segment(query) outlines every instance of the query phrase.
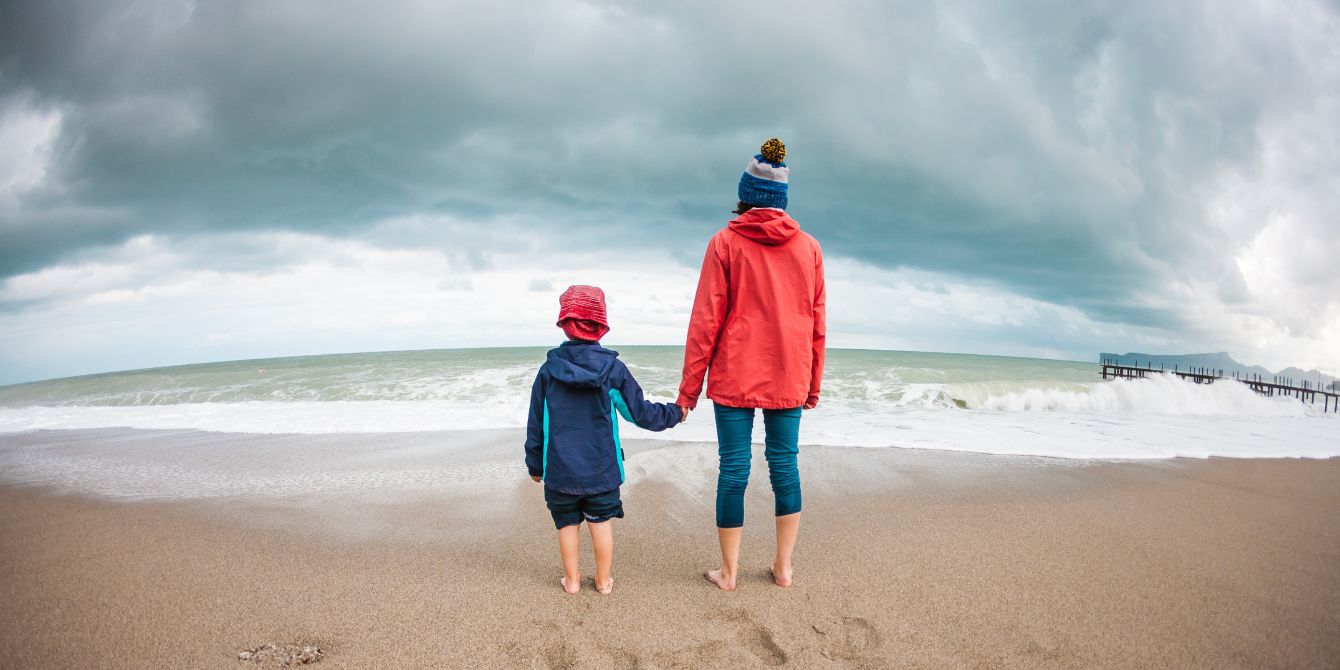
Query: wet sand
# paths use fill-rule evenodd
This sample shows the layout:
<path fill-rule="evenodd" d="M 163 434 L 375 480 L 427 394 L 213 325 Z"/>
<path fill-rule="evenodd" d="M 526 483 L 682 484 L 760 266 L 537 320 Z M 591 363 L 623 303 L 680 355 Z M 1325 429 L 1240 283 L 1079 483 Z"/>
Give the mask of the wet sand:
<path fill-rule="evenodd" d="M 559 591 L 557 546 L 538 486 L 524 477 L 515 432 L 327 438 L 233 436 L 144 431 L 52 432 L 0 437 L 0 448 L 63 455 L 73 471 L 95 470 L 85 456 L 113 445 L 130 461 L 169 444 L 208 440 L 211 462 L 264 479 L 273 468 L 263 453 L 306 454 L 308 458 L 403 453 L 419 442 L 468 441 L 470 458 L 436 459 L 432 450 L 414 451 L 404 470 L 418 472 L 420 461 L 476 473 L 487 485 L 457 477 L 373 478 L 374 486 L 326 476 L 307 488 L 181 499 L 140 486 L 118 498 L 110 488 L 8 483 L 0 490 L 0 667 L 136 668 L 149 667 L 247 668 L 236 653 L 268 643 L 318 644 L 327 654 L 314 668 L 520 667 L 549 668 L 1340 667 L 1340 460 L 1184 460 L 1130 463 L 1097 463 L 892 449 L 802 449 L 805 512 L 793 589 L 777 589 L 767 579 L 772 533 L 765 464 L 757 460 L 748 499 L 743 575 L 737 593 L 716 592 L 700 575 L 716 558 L 711 492 L 712 446 L 630 441 L 627 519 L 616 522 L 615 594 L 603 598 L 589 586 L 572 598 Z"/>

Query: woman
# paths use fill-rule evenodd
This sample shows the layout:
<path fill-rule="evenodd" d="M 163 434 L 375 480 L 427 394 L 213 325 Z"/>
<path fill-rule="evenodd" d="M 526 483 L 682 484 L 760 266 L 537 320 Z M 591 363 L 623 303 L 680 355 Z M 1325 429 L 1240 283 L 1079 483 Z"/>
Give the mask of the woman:
<path fill-rule="evenodd" d="M 811 409 L 818 403 L 825 348 L 825 289 L 821 246 L 785 213 L 789 170 L 784 162 L 785 146 L 775 138 L 765 142 L 740 179 L 738 217 L 713 236 L 706 251 L 689 328 L 678 405 L 690 409 L 695 408 L 707 372 L 707 394 L 714 404 L 720 463 L 715 511 L 723 564 L 704 575 L 722 590 L 735 590 L 744 513 L 744 495 L 750 471 L 752 426 L 756 408 L 763 409 L 766 457 L 775 501 L 777 547 L 771 575 L 781 588 L 792 585 L 791 557 L 800 524 L 801 490 L 796 459 L 801 408 Z"/>

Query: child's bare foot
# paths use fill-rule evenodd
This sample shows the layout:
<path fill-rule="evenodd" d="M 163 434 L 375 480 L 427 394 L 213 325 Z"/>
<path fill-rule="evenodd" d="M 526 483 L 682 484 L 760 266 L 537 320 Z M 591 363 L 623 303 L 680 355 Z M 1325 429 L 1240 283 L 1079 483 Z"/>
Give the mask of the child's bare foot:
<path fill-rule="evenodd" d="M 614 584 L 614 578 L 611 576 L 604 585 L 600 584 L 599 581 L 595 581 L 596 590 L 603 595 L 609 595 L 612 591 Z"/>
<path fill-rule="evenodd" d="M 571 594 L 575 594 L 579 592 L 580 585 L 579 580 L 574 580 L 573 584 L 569 586 L 567 581 L 567 577 L 560 577 L 560 584 L 566 593 Z"/>
<path fill-rule="evenodd" d="M 792 569 L 789 567 L 783 570 L 779 570 L 775 565 L 769 570 L 773 580 L 776 585 L 783 588 L 790 587 L 793 582 L 793 578 Z"/>
<path fill-rule="evenodd" d="M 704 573 L 705 578 L 722 590 L 727 591 L 734 591 L 736 586 L 735 579 L 732 577 L 728 579 L 722 575 L 722 569 L 715 569 Z"/>

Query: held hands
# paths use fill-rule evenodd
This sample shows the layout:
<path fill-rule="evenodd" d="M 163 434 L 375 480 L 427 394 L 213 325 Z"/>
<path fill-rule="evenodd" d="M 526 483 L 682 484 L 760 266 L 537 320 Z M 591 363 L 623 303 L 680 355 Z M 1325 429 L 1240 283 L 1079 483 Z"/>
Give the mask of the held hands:
<path fill-rule="evenodd" d="M 692 409 L 682 405 L 678 405 L 681 412 L 681 424 L 687 420 Z"/>
<path fill-rule="evenodd" d="M 541 476 L 535 475 L 531 475 L 530 478 L 535 482 L 539 484 L 542 480 Z"/>

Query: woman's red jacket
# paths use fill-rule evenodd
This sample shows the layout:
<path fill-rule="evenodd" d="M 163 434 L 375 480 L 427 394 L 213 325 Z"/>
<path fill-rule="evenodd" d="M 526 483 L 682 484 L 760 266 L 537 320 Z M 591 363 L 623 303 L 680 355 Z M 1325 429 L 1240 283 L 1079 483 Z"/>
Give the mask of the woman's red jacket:
<path fill-rule="evenodd" d="M 728 406 L 779 409 L 813 405 L 818 401 L 825 354 L 825 285 L 821 245 L 782 210 L 756 207 L 741 215 L 712 237 L 705 255 L 688 330 L 682 380 L 677 404 L 691 408 L 695 407 L 707 374 L 707 396 L 715 403 Z"/>

